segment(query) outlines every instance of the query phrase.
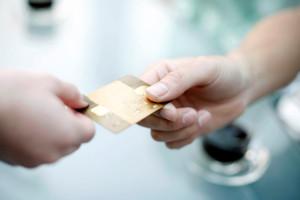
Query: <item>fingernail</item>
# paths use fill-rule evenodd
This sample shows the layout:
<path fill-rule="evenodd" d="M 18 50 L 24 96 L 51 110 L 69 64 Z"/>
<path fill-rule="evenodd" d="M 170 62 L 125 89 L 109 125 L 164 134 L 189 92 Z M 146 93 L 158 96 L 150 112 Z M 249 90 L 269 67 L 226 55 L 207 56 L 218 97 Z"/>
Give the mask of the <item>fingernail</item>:
<path fill-rule="evenodd" d="M 160 112 L 160 115 L 164 118 L 170 121 L 174 121 L 177 119 L 173 119 L 177 116 L 175 116 L 176 114 L 176 110 L 175 106 L 171 103 L 167 103 L 169 104 L 166 104 Z"/>
<path fill-rule="evenodd" d="M 146 89 L 147 93 L 152 96 L 156 97 L 160 97 L 167 93 L 168 91 L 168 89 L 166 85 L 162 83 L 158 82 L 160 83 L 157 83 L 153 85 Z"/>
<path fill-rule="evenodd" d="M 191 124 L 195 121 L 196 117 L 196 113 L 191 110 L 189 111 L 183 115 L 182 120 L 183 124 L 186 126 Z"/>
<path fill-rule="evenodd" d="M 210 120 L 212 116 L 211 115 L 208 111 L 204 110 L 202 112 L 201 110 L 198 114 L 198 122 L 199 126 L 202 126 Z"/>

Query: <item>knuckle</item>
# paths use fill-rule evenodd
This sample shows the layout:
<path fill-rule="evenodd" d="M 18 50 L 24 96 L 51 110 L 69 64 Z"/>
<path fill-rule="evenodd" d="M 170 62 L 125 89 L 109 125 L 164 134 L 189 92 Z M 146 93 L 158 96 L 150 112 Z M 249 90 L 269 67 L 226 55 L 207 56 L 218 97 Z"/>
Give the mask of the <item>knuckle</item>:
<path fill-rule="evenodd" d="M 173 128 L 174 130 L 178 130 L 184 127 L 183 123 L 178 121 L 175 122 L 171 123 L 173 122 L 168 122 L 171 124 L 169 126 Z"/>
<path fill-rule="evenodd" d="M 94 123 L 89 119 L 87 117 L 83 116 L 81 123 L 77 122 L 74 126 L 71 136 L 74 143 L 81 144 L 79 143 L 84 143 L 88 142 L 94 137 L 96 130 Z"/>
<path fill-rule="evenodd" d="M 157 119 L 159 120 L 153 121 L 153 126 L 156 127 L 161 127 L 161 129 L 168 130 L 170 130 L 174 128 L 174 126 L 178 126 L 176 124 L 176 122 L 168 120 L 167 118 L 168 118 L 165 113 L 161 112 L 159 117 Z"/>
<path fill-rule="evenodd" d="M 181 130 L 175 131 L 173 135 L 172 134 L 173 140 L 180 141 L 185 139 L 189 137 L 189 132 L 187 130 L 183 129 Z"/>
<path fill-rule="evenodd" d="M 147 68 L 152 69 L 156 69 L 164 67 L 167 65 L 168 65 L 169 61 L 168 59 L 161 59 L 159 60 L 153 64 L 152 64 Z"/>
<path fill-rule="evenodd" d="M 170 63 L 172 62 L 168 60 L 165 65 L 168 71 L 171 72 L 176 70 L 176 65 L 174 63 Z"/>
<path fill-rule="evenodd" d="M 158 80 L 160 80 L 164 78 L 168 73 L 172 71 L 172 68 L 169 61 L 170 60 L 164 59 L 162 60 L 161 60 L 155 64 L 151 66 L 150 65 L 150 69 L 154 69 L 155 75 Z"/>
<path fill-rule="evenodd" d="M 182 71 L 180 70 L 175 70 L 177 71 L 173 71 L 170 73 L 169 74 L 168 78 L 170 82 L 174 83 L 176 84 L 181 83 L 184 78 L 184 75 Z"/>
<path fill-rule="evenodd" d="M 219 77 L 221 73 L 221 66 L 223 65 L 224 61 L 220 60 L 220 58 L 216 57 L 200 57 L 195 60 L 196 63 L 198 63 L 194 66 L 197 66 L 195 67 L 202 66 L 201 69 L 205 75 L 207 77 L 211 77 L 207 80 L 203 79 L 207 82 L 208 82 L 207 84 L 214 81 L 211 80 L 217 80 Z M 192 65 L 191 67 L 193 67 Z"/>
<path fill-rule="evenodd" d="M 153 128 L 154 127 L 165 130 L 170 130 L 170 127 L 171 123 L 167 122 L 164 120 L 161 120 L 157 121 L 157 123 L 153 124 Z"/>
<path fill-rule="evenodd" d="M 173 72 L 171 71 L 175 70 L 175 66 L 173 65 L 169 59 L 164 59 L 160 62 L 161 64 L 164 68 L 165 68 L 167 72 Z"/>

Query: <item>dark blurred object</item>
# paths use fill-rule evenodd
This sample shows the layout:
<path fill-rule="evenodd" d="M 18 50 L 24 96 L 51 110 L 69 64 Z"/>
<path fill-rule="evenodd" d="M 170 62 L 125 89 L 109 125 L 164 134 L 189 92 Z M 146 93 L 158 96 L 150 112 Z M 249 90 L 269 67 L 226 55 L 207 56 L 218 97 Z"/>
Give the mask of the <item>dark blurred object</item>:
<path fill-rule="evenodd" d="M 203 140 L 203 147 L 206 153 L 212 158 L 220 162 L 229 163 L 237 161 L 243 158 L 248 148 L 250 140 L 250 136 L 245 130 L 240 127 L 236 125 L 231 124 L 207 136 Z"/>
<path fill-rule="evenodd" d="M 27 17 L 27 24 L 28 32 L 32 38 L 37 39 L 48 39 L 53 36 L 56 31 L 57 25 L 59 20 L 58 15 L 57 4 L 56 6 L 55 0 L 27 0 Z"/>
<path fill-rule="evenodd" d="M 200 140 L 200 148 L 195 157 L 188 165 L 189 170 L 194 174 L 199 176 L 210 182 L 217 184 L 231 186 L 240 186 L 249 184 L 255 182 L 263 175 L 269 164 L 269 152 L 248 130 L 237 124 L 230 124 L 225 127 L 214 132 L 206 136 Z"/>
<path fill-rule="evenodd" d="M 55 0 L 28 0 L 28 6 L 32 9 L 38 10 L 45 9 L 51 9 L 53 7 L 54 1 Z"/>

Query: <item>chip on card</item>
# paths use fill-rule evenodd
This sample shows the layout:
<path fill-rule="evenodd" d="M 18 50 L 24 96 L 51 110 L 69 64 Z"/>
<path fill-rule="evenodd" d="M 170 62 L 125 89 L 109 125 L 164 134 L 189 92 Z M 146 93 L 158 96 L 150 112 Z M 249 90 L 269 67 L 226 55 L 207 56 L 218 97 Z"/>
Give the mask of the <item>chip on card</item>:
<path fill-rule="evenodd" d="M 145 91 L 149 85 L 141 80 L 133 76 L 128 75 L 122 78 L 102 87 L 91 93 L 85 96 L 86 100 L 89 104 L 89 107 L 83 112 L 87 116 L 110 131 L 117 133 L 122 131 L 134 124 L 140 121 L 163 107 L 163 104 L 154 103 L 147 99 Z"/>

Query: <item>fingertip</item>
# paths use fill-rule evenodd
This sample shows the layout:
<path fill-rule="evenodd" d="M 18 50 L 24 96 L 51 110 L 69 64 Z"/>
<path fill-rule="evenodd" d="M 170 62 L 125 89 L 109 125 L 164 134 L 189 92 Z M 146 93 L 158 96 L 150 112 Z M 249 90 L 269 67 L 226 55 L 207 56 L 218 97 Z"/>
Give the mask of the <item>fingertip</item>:
<path fill-rule="evenodd" d="M 176 141 L 168 142 L 167 141 L 166 146 L 170 149 L 176 149 L 178 150 L 188 145 L 193 143 L 194 139 L 195 138 L 191 137 L 189 138 L 188 138 Z"/>
<path fill-rule="evenodd" d="M 163 96 L 168 93 L 168 88 L 164 83 L 158 82 L 151 86 L 146 89 L 146 93 L 148 98 L 153 101 L 158 102 L 162 102 L 163 100 Z"/>
<path fill-rule="evenodd" d="M 160 112 L 160 114 L 159 112 L 160 116 L 168 120 L 173 122 L 176 121 L 177 117 L 176 107 L 171 103 L 167 103 L 169 104 L 166 104 Z"/>
<path fill-rule="evenodd" d="M 94 138 L 96 130 L 94 123 L 90 121 L 89 129 L 88 127 L 83 138 L 83 142 L 86 143 L 90 141 Z"/>
<path fill-rule="evenodd" d="M 78 109 L 83 108 L 88 106 L 88 104 L 84 99 L 83 95 L 80 92 L 78 88 L 74 85 L 70 83 L 62 81 L 60 81 L 60 87 L 58 87 L 56 93 L 59 98 L 64 102 L 64 104 L 74 109 Z"/>
<path fill-rule="evenodd" d="M 74 146 L 68 149 L 64 152 L 64 156 L 65 156 L 69 155 L 78 150 L 81 146 L 81 144 Z"/>
<path fill-rule="evenodd" d="M 85 108 L 90 105 L 88 103 L 85 99 L 84 95 L 80 93 L 79 89 L 76 88 L 76 91 L 73 92 L 77 94 L 75 95 L 74 93 L 74 98 L 70 98 L 70 103 L 68 104 L 72 106 L 72 108 L 76 109 L 80 109 Z"/>
<path fill-rule="evenodd" d="M 201 128 L 203 126 L 211 120 L 212 116 L 212 115 L 209 111 L 205 110 L 202 110 L 198 111 L 198 124 Z"/>
<path fill-rule="evenodd" d="M 160 134 L 158 132 L 152 131 L 151 134 L 152 138 L 156 141 L 159 142 L 163 141 Z"/>
<path fill-rule="evenodd" d="M 193 109 L 188 109 L 184 114 L 183 112 L 182 119 L 182 123 L 185 125 L 183 126 L 188 126 L 192 124 L 196 121 L 197 117 L 197 112 Z"/>
<path fill-rule="evenodd" d="M 96 131 L 94 123 L 88 118 L 85 116 L 81 114 L 78 114 L 78 119 L 80 122 L 81 128 L 82 126 L 81 133 L 81 141 L 82 143 L 86 143 L 90 141 L 94 136 Z"/>
<path fill-rule="evenodd" d="M 178 150 L 181 148 L 175 144 L 177 143 L 171 142 L 167 142 L 166 145 L 166 147 L 172 150 Z"/>

